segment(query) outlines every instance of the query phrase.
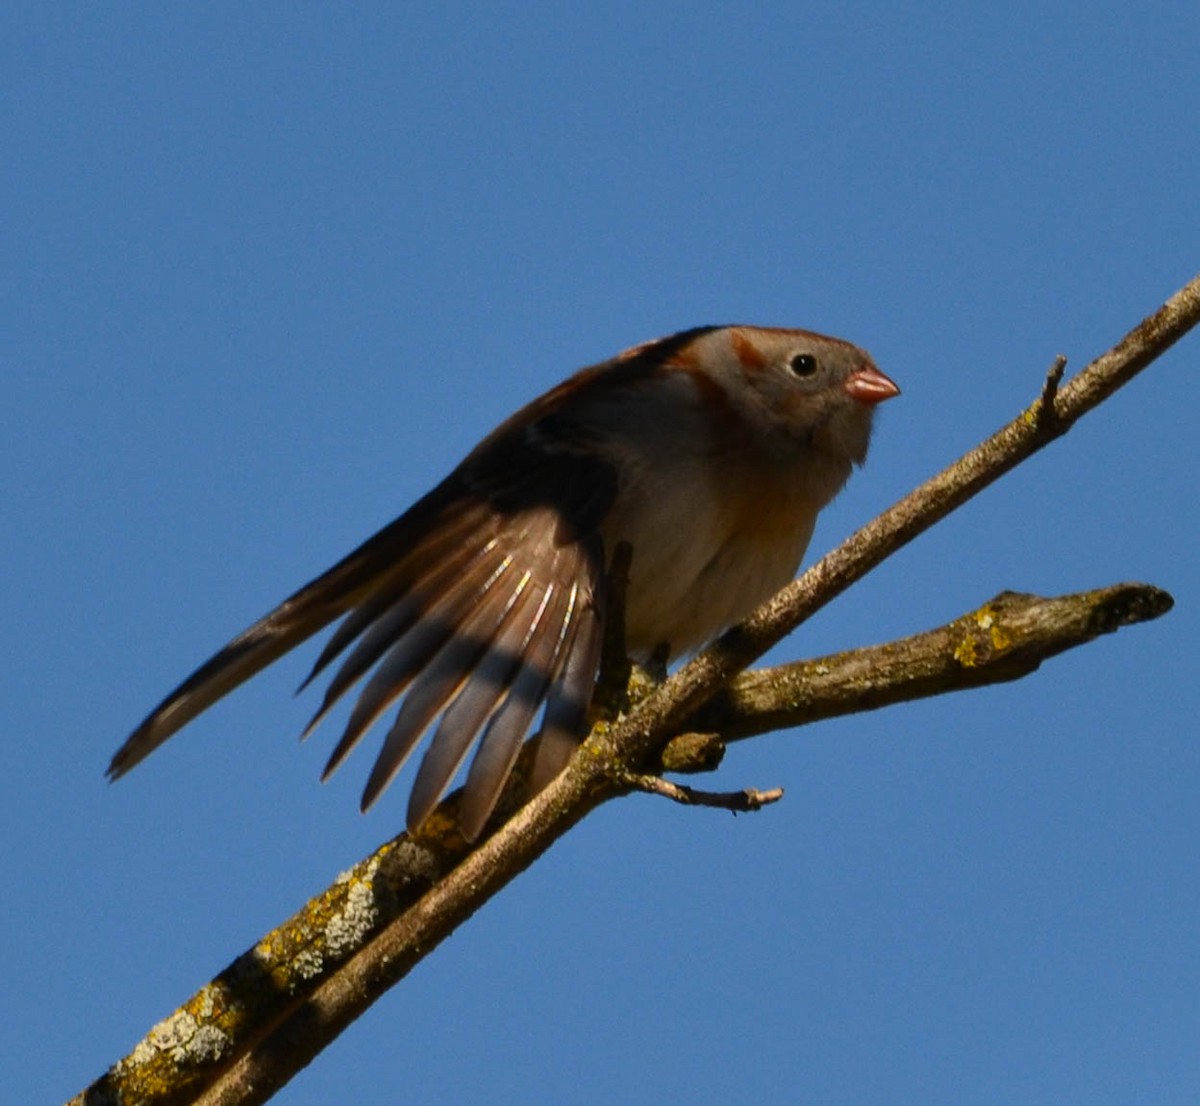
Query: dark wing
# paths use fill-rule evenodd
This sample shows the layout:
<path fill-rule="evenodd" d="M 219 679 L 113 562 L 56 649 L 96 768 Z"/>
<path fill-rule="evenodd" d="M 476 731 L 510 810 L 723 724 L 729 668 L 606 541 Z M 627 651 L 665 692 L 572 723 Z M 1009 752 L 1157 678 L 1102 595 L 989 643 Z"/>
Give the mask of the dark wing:
<path fill-rule="evenodd" d="M 604 553 L 598 527 L 616 492 L 615 475 L 605 463 L 560 446 L 544 410 L 540 432 L 508 423 L 483 443 L 448 479 L 401 517 L 230 642 L 164 699 L 119 749 L 107 771 L 113 780 L 121 776 L 195 716 L 289 650 L 345 614 L 304 685 L 349 649 L 306 733 L 363 677 L 370 673 L 326 769 L 328 776 L 385 710 L 404 695 L 362 797 L 364 810 L 390 782 L 431 723 L 442 716 L 416 778 L 407 821 L 413 829 L 429 814 L 482 731 L 459 818 L 466 837 L 473 839 L 489 817 L 535 713 L 548 700 L 538 774 L 557 772 L 579 736 L 595 676 L 602 630 Z"/>
<path fill-rule="evenodd" d="M 440 540 L 423 544 L 422 551 L 433 556 L 453 549 L 454 527 L 432 527 L 436 514 L 424 499 L 406 514 L 383 529 L 338 564 L 308 584 L 231 641 L 172 691 L 144 720 L 113 757 L 106 774 L 115 781 L 196 716 L 291 649 L 357 605 L 369 606 L 373 595 L 393 584 L 398 586 L 413 567 L 414 538 L 432 529 Z M 465 535 L 471 518 L 462 518 L 460 527 Z"/>

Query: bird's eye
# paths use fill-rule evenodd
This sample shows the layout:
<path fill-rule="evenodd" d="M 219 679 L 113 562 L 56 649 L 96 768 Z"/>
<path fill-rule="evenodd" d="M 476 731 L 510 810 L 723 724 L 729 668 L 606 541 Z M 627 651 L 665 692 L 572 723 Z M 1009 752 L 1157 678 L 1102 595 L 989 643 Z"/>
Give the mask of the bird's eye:
<path fill-rule="evenodd" d="M 792 372 L 799 377 L 805 377 L 812 376 L 818 369 L 817 359 L 812 354 L 803 353 L 792 356 L 789 365 Z"/>

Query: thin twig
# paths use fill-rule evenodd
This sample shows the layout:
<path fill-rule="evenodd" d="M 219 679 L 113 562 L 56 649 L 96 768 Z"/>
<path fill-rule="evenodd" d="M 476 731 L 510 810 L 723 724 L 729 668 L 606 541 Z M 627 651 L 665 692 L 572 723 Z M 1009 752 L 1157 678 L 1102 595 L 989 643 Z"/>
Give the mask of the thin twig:
<path fill-rule="evenodd" d="M 659 776 L 641 773 L 624 772 L 619 775 L 619 781 L 630 789 L 660 796 L 681 804 L 727 810 L 737 813 L 754 812 L 783 798 L 784 788 L 761 790 L 749 788 L 731 792 L 711 792 L 673 783 Z"/>

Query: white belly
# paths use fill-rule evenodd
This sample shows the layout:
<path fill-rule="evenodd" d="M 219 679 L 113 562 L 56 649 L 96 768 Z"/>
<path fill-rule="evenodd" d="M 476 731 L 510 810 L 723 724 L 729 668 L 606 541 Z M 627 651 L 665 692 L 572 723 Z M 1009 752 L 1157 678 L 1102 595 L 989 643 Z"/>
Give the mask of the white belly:
<path fill-rule="evenodd" d="M 715 499 L 709 490 L 696 494 L 705 483 L 687 479 L 661 486 L 653 502 L 641 495 L 622 495 L 625 510 L 615 512 L 604 528 L 606 552 L 610 558 L 618 542 L 629 541 L 633 551 L 626 607 L 626 638 L 631 654 L 643 656 L 664 642 L 669 643 L 671 657 L 692 651 L 744 617 L 794 577 L 812 533 L 816 512 L 800 502 L 773 502 L 768 519 L 755 508 L 733 512 L 711 509 Z"/>

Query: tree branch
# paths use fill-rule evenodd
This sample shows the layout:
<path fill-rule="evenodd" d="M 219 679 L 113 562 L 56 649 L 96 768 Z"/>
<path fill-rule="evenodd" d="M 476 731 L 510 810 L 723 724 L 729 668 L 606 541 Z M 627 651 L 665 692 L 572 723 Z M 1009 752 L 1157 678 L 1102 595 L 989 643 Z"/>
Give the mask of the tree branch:
<path fill-rule="evenodd" d="M 1004 591 L 984 605 L 942 627 L 892 642 L 810 660 L 744 672 L 688 721 L 689 725 L 719 734 L 727 742 L 827 719 L 941 694 L 1015 680 L 1036 671 L 1044 660 L 1128 625 L 1157 618 L 1171 610 L 1174 601 L 1166 591 L 1144 584 L 1129 583 L 1053 598 Z"/>
<path fill-rule="evenodd" d="M 472 851 L 454 830 L 455 795 L 445 801 L 416 838 L 402 836 L 383 846 L 238 960 L 167 1020 L 73 1103 L 262 1103 L 453 930 L 597 805 L 630 789 L 621 776 L 658 763 L 668 739 L 689 727 L 689 718 L 754 659 L 893 552 L 1066 430 L 1180 338 L 1200 317 L 1199 277 L 1060 390 L 1048 385 L 1032 406 L 1006 427 L 860 530 L 736 628 L 657 688 L 652 688 L 616 723 L 599 725 L 563 774 L 530 802 L 521 807 L 528 749 L 493 821 L 500 828 Z M 855 710 L 880 705 L 866 696 Z"/>

